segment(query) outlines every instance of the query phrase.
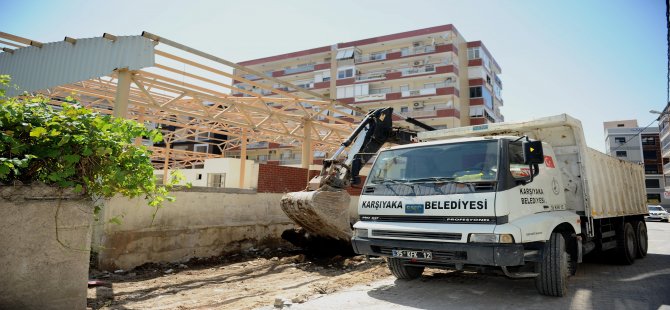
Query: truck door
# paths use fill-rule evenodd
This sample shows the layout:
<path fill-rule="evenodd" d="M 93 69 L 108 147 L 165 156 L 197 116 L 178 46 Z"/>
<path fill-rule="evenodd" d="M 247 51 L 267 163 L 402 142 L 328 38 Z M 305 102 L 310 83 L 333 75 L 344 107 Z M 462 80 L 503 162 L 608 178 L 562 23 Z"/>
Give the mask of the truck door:
<path fill-rule="evenodd" d="M 508 172 L 512 179 L 512 183 L 508 182 L 509 190 L 505 191 L 510 210 L 510 219 L 541 212 L 550 211 L 547 196 L 552 190 L 551 186 L 552 181 L 551 177 L 547 174 L 545 164 L 539 164 L 539 173 L 534 177 L 532 182 L 524 184 L 523 180 L 530 176 L 531 171 L 529 165 L 523 163 L 523 154 L 522 141 L 511 142 L 511 140 L 508 144 Z"/>

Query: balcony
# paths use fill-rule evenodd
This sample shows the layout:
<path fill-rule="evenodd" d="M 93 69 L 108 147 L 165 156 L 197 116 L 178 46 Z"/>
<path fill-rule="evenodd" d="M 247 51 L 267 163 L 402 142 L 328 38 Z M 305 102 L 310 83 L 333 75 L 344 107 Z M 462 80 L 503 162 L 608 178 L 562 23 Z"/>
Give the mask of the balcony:
<path fill-rule="evenodd" d="M 386 73 L 384 72 L 372 72 L 374 73 L 370 73 L 359 75 L 356 77 L 356 81 L 366 81 L 373 80 L 386 79 Z"/>
<path fill-rule="evenodd" d="M 385 60 L 386 58 L 386 53 L 376 53 L 372 54 L 365 54 L 355 58 L 356 63 L 363 62 L 369 62 L 374 61 Z"/>
<path fill-rule="evenodd" d="M 432 45 L 427 45 L 429 46 L 422 46 L 414 47 L 410 49 L 402 49 L 401 52 L 401 56 L 403 57 L 412 55 L 416 55 L 435 52 L 436 50 L 436 46 Z"/>
<path fill-rule="evenodd" d="M 438 117 L 437 110 L 428 110 L 424 111 L 420 110 L 416 110 L 414 111 L 400 112 L 401 115 L 407 117 L 417 118 L 428 117 Z"/>
<path fill-rule="evenodd" d="M 305 66 L 301 66 L 294 68 L 284 69 L 284 75 L 287 75 L 299 73 L 311 71 L 313 71 L 315 67 L 314 65 L 307 65 Z"/>
<path fill-rule="evenodd" d="M 386 93 L 380 93 L 376 94 L 372 94 L 355 96 L 354 99 L 355 102 L 369 101 L 373 101 L 378 100 L 376 101 L 382 100 L 386 100 Z"/>
<path fill-rule="evenodd" d="M 356 63 L 360 63 L 373 62 L 385 60 L 393 60 L 398 59 L 431 53 L 453 52 L 457 54 L 459 50 L 451 43 L 444 44 L 428 45 L 413 47 L 398 48 L 387 51 L 384 53 L 375 53 L 358 55 L 354 58 Z"/>
<path fill-rule="evenodd" d="M 431 73 L 436 72 L 435 65 L 425 65 L 427 66 L 419 67 L 415 67 L 399 69 L 398 71 L 401 72 L 401 76 L 408 76 L 422 74 Z"/>
<path fill-rule="evenodd" d="M 401 97 L 409 97 L 420 96 L 431 95 L 435 95 L 437 92 L 436 88 L 426 88 L 422 89 L 401 91 Z"/>
<path fill-rule="evenodd" d="M 663 173 L 666 175 L 670 175 L 670 163 L 666 163 L 668 164 L 663 165 Z"/>

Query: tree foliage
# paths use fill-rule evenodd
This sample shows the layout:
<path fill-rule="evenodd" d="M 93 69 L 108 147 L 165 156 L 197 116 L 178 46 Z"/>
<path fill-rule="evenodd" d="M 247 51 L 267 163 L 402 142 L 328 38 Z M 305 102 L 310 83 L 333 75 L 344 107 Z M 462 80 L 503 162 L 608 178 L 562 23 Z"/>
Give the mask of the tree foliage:
<path fill-rule="evenodd" d="M 91 196 L 108 198 L 118 194 L 131 198 L 143 195 L 148 199 L 151 206 L 160 207 L 165 200 L 173 200 L 168 195 L 168 189 L 180 180 L 173 178 L 168 186 L 160 186 L 156 184 L 151 161 L 151 153 L 146 146 L 134 144 L 137 137 L 147 138 L 155 142 L 162 140 L 160 132 L 156 130 L 147 130 L 143 125 L 133 121 L 101 114 L 82 107 L 71 98 L 67 98 L 59 107 L 48 104 L 49 100 L 47 97 L 26 95 L 17 97 L 7 98 L 3 86 L 8 87 L 9 76 L 0 76 L 0 183 L 7 184 L 17 180 L 27 184 L 38 182 L 73 189 Z"/>

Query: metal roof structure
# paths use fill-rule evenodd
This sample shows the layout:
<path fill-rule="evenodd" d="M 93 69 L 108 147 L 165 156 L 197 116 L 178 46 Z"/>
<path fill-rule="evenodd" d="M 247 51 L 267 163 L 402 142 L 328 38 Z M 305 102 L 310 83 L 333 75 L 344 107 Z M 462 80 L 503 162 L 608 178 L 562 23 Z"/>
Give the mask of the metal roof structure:
<path fill-rule="evenodd" d="M 147 32 L 139 36 L 115 36 L 107 33 L 101 37 L 77 39 L 67 37 L 61 42 L 44 43 L 0 32 L 0 74 L 9 74 L 20 92 L 38 92 L 49 96 L 54 104 L 62 104 L 64 97 L 73 96 L 83 105 L 101 112 L 162 127 L 166 147 L 153 146 L 154 162 L 165 168 L 179 168 L 201 163 L 207 158 L 223 156 L 218 155 L 171 149 L 171 143 L 188 141 L 210 144 L 222 152 L 240 148 L 244 159 L 247 142 L 270 142 L 303 147 L 303 167 L 311 162 L 313 151 L 330 151 L 338 147 L 354 129 L 364 111 L 262 73 Z M 231 73 L 234 69 L 271 81 L 275 87 Z M 233 80 L 253 85 L 259 92 L 250 91 L 233 87 Z M 260 91 L 277 95 L 272 97 L 262 96 Z M 354 111 L 353 116 L 342 111 Z"/>

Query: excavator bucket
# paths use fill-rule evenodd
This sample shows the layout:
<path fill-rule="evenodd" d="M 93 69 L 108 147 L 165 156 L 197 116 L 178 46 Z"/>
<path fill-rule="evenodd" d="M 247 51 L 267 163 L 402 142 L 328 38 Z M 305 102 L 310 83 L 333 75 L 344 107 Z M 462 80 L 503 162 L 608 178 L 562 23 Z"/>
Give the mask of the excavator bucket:
<path fill-rule="evenodd" d="M 349 242 L 352 236 L 352 231 L 349 220 L 349 207 L 350 197 L 346 190 L 338 189 L 326 185 L 316 190 L 310 191 L 293 192 L 285 194 L 282 198 L 281 203 L 281 207 L 284 212 L 290 219 L 303 228 L 309 233 L 319 237 L 328 238 Z"/>

